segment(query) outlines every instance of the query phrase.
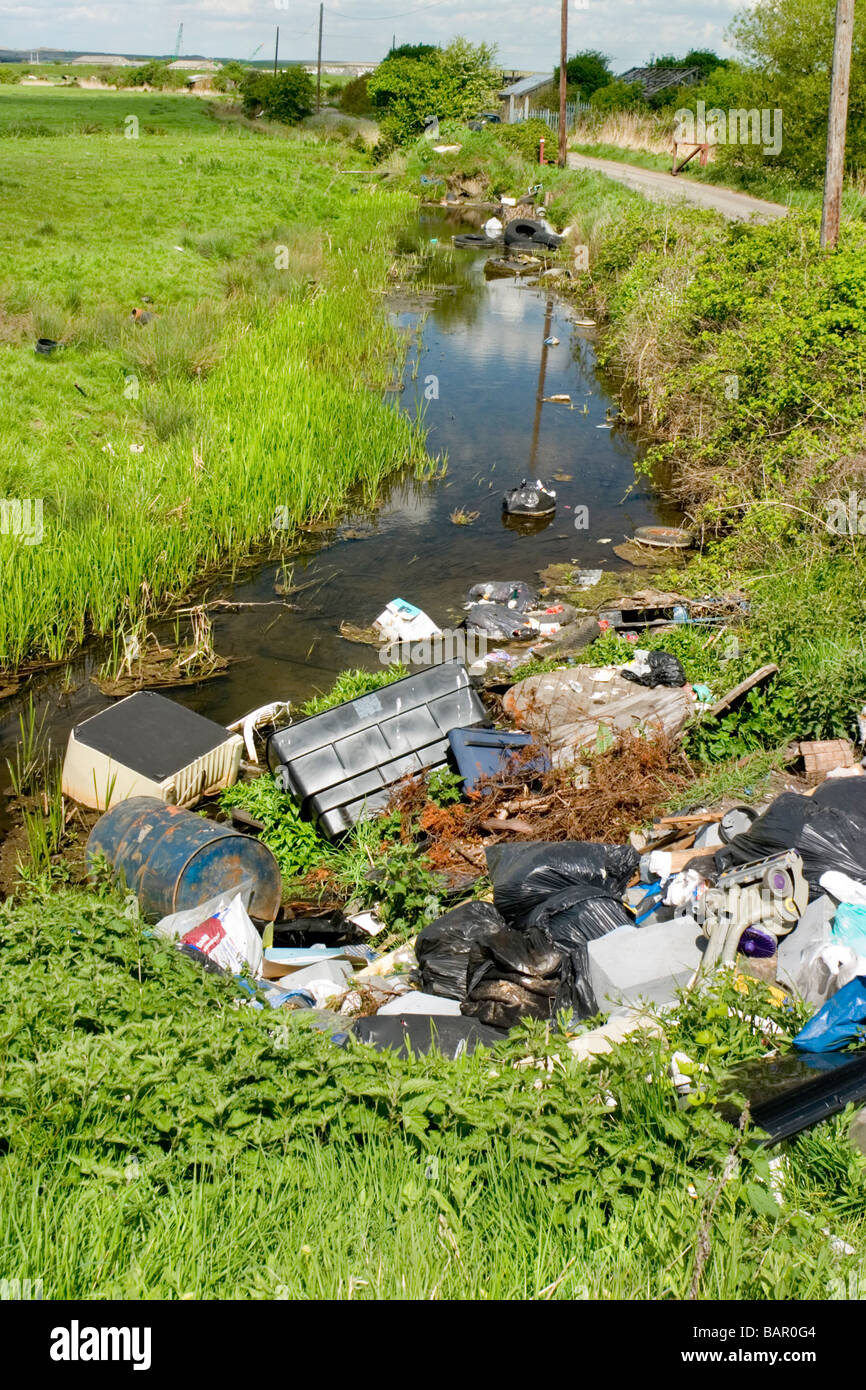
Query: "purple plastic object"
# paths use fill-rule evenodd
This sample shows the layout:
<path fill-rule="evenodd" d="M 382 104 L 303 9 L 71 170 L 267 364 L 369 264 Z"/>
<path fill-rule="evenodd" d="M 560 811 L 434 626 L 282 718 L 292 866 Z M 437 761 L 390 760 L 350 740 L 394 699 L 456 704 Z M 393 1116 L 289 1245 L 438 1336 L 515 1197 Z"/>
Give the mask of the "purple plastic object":
<path fill-rule="evenodd" d="M 738 952 L 755 959 L 768 959 L 776 954 L 778 945 L 776 937 L 772 934 L 755 927 L 749 927 L 744 930 L 739 942 Z"/>

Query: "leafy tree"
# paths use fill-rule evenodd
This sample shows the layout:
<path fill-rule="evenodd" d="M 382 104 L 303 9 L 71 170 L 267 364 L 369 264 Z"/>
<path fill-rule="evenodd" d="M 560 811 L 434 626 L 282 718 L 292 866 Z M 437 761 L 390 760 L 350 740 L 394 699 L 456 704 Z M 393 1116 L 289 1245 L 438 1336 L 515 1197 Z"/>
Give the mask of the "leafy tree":
<path fill-rule="evenodd" d="M 214 89 L 224 92 L 240 87 L 247 73 L 247 69 L 239 61 L 233 60 L 226 63 L 219 72 L 215 73 L 212 80 Z"/>
<path fill-rule="evenodd" d="M 595 91 L 609 84 L 612 79 L 609 58 L 596 50 L 584 50 L 568 59 L 566 66 L 566 78 L 567 88 L 577 88 L 581 100 L 588 101 Z M 559 84 L 560 70 L 557 66 L 554 71 L 554 86 Z"/>
<path fill-rule="evenodd" d="M 818 179 L 823 167 L 834 32 L 834 6 L 831 0 L 758 0 L 754 7 L 738 14 L 730 31 L 747 63 L 743 104 L 748 107 L 765 105 L 782 110 L 784 131 L 781 154 L 770 162 L 796 170 L 798 175 Z M 846 157 L 848 169 L 854 173 L 866 167 L 866 12 L 861 5 L 855 11 Z"/>
<path fill-rule="evenodd" d="M 422 58 L 438 51 L 437 45 L 425 44 L 403 44 L 391 49 L 387 55 L 388 59 L 393 58 L 404 57 L 412 59 Z"/>
<path fill-rule="evenodd" d="M 247 71 L 241 85 L 242 102 L 244 113 L 249 116 L 260 116 L 286 124 L 296 123 L 313 110 L 315 99 L 315 89 L 310 75 L 301 67 L 293 66 L 274 75 L 258 71 Z"/>
<path fill-rule="evenodd" d="M 697 67 L 701 69 L 702 76 L 706 76 L 718 68 L 725 68 L 730 66 L 730 60 L 721 58 L 712 51 L 708 50 L 690 50 L 681 61 L 683 67 Z"/>
<path fill-rule="evenodd" d="M 263 113 L 270 85 L 273 80 L 273 76 L 261 70 L 250 69 L 245 75 L 241 83 L 242 110 L 247 117 L 257 117 Z"/>
<path fill-rule="evenodd" d="M 367 89 L 374 108 L 383 113 L 380 124 L 385 143 L 404 144 L 420 134 L 427 118 L 434 115 L 442 119 L 468 119 L 494 100 L 501 81 L 501 73 L 495 65 L 495 49 L 487 44 L 474 45 L 464 38 L 456 38 L 446 47 L 416 57 L 390 56 L 368 78 Z"/>

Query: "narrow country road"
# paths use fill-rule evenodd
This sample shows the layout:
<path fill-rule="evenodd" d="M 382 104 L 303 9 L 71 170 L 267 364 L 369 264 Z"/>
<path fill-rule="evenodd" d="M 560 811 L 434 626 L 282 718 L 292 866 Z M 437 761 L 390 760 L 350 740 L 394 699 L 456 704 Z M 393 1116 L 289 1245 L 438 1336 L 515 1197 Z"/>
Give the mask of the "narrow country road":
<path fill-rule="evenodd" d="M 755 220 L 763 222 L 786 216 L 787 207 L 724 188 L 695 181 L 683 175 L 677 176 L 612 160 L 585 156 L 577 153 L 568 153 L 569 168 L 592 170 L 603 174 L 652 199 L 667 201 L 685 201 L 697 206 L 716 210 L 729 220 Z"/>

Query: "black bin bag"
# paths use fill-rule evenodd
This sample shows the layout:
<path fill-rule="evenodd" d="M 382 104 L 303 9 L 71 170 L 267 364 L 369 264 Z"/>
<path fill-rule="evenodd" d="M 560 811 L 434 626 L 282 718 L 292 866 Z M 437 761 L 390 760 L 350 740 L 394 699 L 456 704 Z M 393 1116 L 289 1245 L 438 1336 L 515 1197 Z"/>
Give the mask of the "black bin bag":
<path fill-rule="evenodd" d="M 515 926 L 525 925 L 533 911 L 552 896 L 581 883 L 603 888 L 612 898 L 620 897 L 639 862 L 639 855 L 631 845 L 619 846 L 577 841 L 549 842 L 541 841 L 522 845 L 500 844 L 489 847 L 486 852 L 487 865 L 494 891 L 494 904 L 509 924 Z"/>
<path fill-rule="evenodd" d="M 865 777 L 831 779 L 818 788 L 813 798 L 784 792 L 752 824 L 748 832 L 737 836 L 715 855 L 717 867 L 722 870 L 760 860 L 793 849 L 801 855 L 812 897 L 821 892 L 819 882 L 821 875 L 829 870 L 842 872 L 861 882 L 866 882 L 866 787 L 860 786 Z"/>
<path fill-rule="evenodd" d="M 467 974 L 467 994 L 461 1005 L 461 1013 L 494 1027 L 511 1028 L 523 1018 L 551 1020 L 562 1010 L 573 1010 L 582 1018 L 596 1012 L 588 979 L 588 962 L 584 959 L 582 980 L 575 990 L 575 965 L 570 952 L 560 949 L 539 929 L 521 931 L 503 929 L 476 942 L 471 949 Z"/>
<path fill-rule="evenodd" d="M 588 883 L 578 883 L 552 895 L 532 911 L 527 921 L 527 927 L 541 929 L 559 946 L 570 949 L 602 936 L 619 927 L 633 924 L 633 918 L 625 909 L 620 901 L 604 889 Z"/>
<path fill-rule="evenodd" d="M 626 670 L 621 671 L 622 676 L 627 680 L 646 687 L 653 688 L 660 686 L 671 687 L 680 687 L 686 683 L 685 670 L 677 657 L 670 653 L 659 650 L 649 651 L 646 661 L 647 669 L 642 673 Z"/>
<path fill-rule="evenodd" d="M 798 846 L 803 858 L 804 870 L 811 884 L 818 889 L 820 876 L 830 870 L 838 871 L 860 882 L 866 882 L 866 820 L 856 818 L 832 806 L 818 806 L 805 823 Z"/>
<path fill-rule="evenodd" d="M 415 948 L 423 989 L 426 993 L 461 1001 L 466 995 L 467 968 L 472 943 L 502 929 L 505 925 L 503 918 L 493 905 L 487 902 L 471 901 L 458 906 L 422 929 L 417 938 Z"/>

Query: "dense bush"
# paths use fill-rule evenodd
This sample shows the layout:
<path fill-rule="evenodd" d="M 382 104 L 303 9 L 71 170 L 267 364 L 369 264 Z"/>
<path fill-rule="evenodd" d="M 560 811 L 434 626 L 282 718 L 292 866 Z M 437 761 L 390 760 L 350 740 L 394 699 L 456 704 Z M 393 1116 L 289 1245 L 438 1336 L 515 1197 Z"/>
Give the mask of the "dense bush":
<path fill-rule="evenodd" d="M 616 80 L 595 91 L 590 98 L 590 104 L 595 110 L 605 113 L 620 110 L 628 110 L 638 108 L 645 105 L 643 98 L 643 90 L 640 83 L 633 83 L 629 84 Z"/>
<path fill-rule="evenodd" d="M 558 155 L 558 137 L 556 131 L 543 120 L 538 118 L 532 118 L 528 120 L 502 126 L 496 132 L 505 144 L 515 149 L 528 161 L 537 163 L 539 156 L 539 143 L 542 138 L 545 142 L 545 159 L 556 159 Z"/>
<path fill-rule="evenodd" d="M 428 117 L 468 119 L 494 100 L 502 75 L 494 63 L 494 50 L 486 44 L 474 45 L 459 37 L 445 48 L 413 55 L 404 52 L 387 58 L 368 79 L 367 89 L 374 109 L 381 114 L 380 126 L 385 144 L 405 144 L 421 133 Z"/>
<path fill-rule="evenodd" d="M 300 66 L 293 66 L 275 75 L 264 72 L 248 71 L 241 84 L 241 91 L 244 114 L 251 117 L 260 116 L 286 124 L 294 124 L 312 112 L 315 102 L 315 89 L 310 75 Z"/>
<path fill-rule="evenodd" d="M 179 89 L 185 85 L 188 74 L 183 71 L 171 71 L 166 62 L 155 59 L 137 67 L 123 68 L 101 68 L 97 74 L 101 81 L 113 84 L 117 89 L 144 86 L 162 89 Z"/>
<path fill-rule="evenodd" d="M 371 99 L 368 92 L 368 75 L 365 74 L 355 78 L 344 86 L 339 96 L 339 104 L 342 110 L 351 115 L 358 116 L 368 115 L 371 110 Z"/>

